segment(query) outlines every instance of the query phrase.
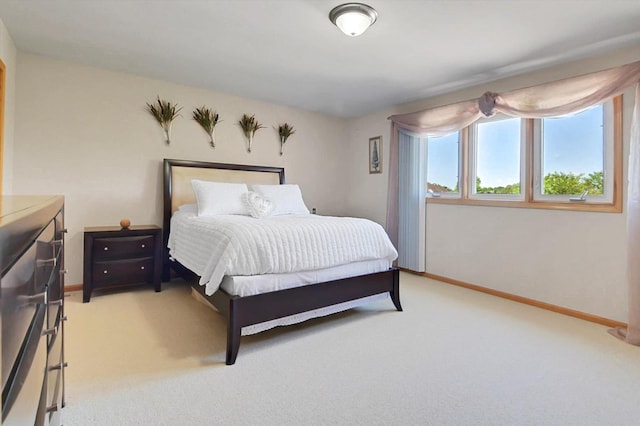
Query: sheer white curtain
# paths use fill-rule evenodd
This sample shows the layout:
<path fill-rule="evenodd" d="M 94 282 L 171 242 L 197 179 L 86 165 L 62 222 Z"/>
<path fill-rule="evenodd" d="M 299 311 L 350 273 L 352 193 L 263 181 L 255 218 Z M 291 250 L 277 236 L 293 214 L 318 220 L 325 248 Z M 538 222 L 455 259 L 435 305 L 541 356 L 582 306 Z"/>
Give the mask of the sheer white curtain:
<path fill-rule="evenodd" d="M 392 130 L 390 145 L 389 190 L 387 209 L 387 230 L 393 242 L 398 242 L 398 149 L 399 143 L 398 130 L 402 129 L 431 136 L 440 136 L 462 129 L 483 116 L 489 117 L 499 112 L 515 117 L 530 118 L 540 118 L 558 116 L 577 112 L 621 94 L 628 88 L 637 85 L 630 141 L 629 178 L 627 201 L 628 233 L 628 248 L 629 324 L 627 329 L 611 331 L 612 333 L 632 344 L 640 345 L 640 129 L 639 105 L 640 101 L 640 61 L 627 65 L 581 76 L 500 94 L 489 92 L 477 99 L 401 115 L 391 116 Z"/>
<path fill-rule="evenodd" d="M 640 84 L 637 84 L 635 92 L 635 103 L 632 120 L 630 137 L 631 141 L 628 172 L 627 220 L 628 226 L 627 232 L 628 238 L 628 262 L 627 267 L 629 307 L 628 329 L 614 329 L 611 333 L 633 345 L 640 345 Z"/>
<path fill-rule="evenodd" d="M 417 134 L 411 133 L 401 130 L 399 134 L 399 152 L 398 195 L 399 199 L 398 220 L 398 266 L 419 272 L 425 272 L 425 221 L 426 161 L 426 139 Z"/>

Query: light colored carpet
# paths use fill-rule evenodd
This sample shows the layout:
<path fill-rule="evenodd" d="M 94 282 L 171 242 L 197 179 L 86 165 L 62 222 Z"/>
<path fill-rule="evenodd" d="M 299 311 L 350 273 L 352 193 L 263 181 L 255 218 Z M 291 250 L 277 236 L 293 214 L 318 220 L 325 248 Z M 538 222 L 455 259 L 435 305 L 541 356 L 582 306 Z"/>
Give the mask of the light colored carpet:
<path fill-rule="evenodd" d="M 64 425 L 298 425 L 302 424 L 391 425 L 639 425 L 640 418 L 640 350 L 608 335 L 605 327 L 423 278 L 401 273 L 401 295 L 404 312 L 395 311 L 390 301 L 254 336 L 244 337 L 235 366 L 225 366 L 225 326 L 218 314 L 192 298 L 187 287 L 178 280 L 165 286 L 160 294 L 143 287 L 117 293 L 96 293 L 89 304 L 82 304 L 80 291 L 67 298 L 66 313 L 67 405 L 63 413 Z"/>

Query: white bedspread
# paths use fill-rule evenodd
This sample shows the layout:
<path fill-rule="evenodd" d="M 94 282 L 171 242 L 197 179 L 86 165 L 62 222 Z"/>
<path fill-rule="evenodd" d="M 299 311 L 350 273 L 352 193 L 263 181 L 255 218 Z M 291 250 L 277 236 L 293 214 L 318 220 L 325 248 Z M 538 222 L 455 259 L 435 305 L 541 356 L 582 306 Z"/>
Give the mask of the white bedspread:
<path fill-rule="evenodd" d="M 206 286 L 206 294 L 210 295 L 217 291 L 224 275 L 251 275 L 298 272 L 320 269 L 366 260 L 385 259 L 392 261 L 397 258 L 397 253 L 384 230 L 379 224 L 365 219 L 308 215 L 289 215 L 258 219 L 247 216 L 227 215 L 208 217 L 197 217 L 193 211 L 183 210 L 175 212 L 171 220 L 171 231 L 168 243 L 171 256 L 201 277 L 200 284 Z"/>

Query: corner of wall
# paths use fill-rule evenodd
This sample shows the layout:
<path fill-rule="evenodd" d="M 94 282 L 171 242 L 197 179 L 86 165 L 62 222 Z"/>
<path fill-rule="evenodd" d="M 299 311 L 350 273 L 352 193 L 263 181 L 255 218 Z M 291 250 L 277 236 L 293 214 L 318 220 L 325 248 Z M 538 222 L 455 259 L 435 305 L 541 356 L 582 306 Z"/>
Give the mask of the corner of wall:
<path fill-rule="evenodd" d="M 13 168 L 15 105 L 16 69 L 17 49 L 4 23 L 0 19 L 0 59 L 5 64 L 4 99 L 4 120 L 1 151 L 2 165 L 1 169 L 2 175 L 2 194 L 9 194 L 13 192 Z"/>

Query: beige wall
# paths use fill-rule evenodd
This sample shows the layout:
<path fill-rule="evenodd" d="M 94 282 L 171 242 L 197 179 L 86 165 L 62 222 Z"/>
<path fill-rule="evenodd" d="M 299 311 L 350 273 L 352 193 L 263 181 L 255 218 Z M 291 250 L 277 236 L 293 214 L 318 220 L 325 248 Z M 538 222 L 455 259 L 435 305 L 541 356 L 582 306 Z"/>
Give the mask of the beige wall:
<path fill-rule="evenodd" d="M 367 217 L 381 223 L 385 222 L 388 169 L 389 115 L 474 98 L 487 90 L 504 91 L 611 67 L 640 59 L 640 46 L 633 48 L 404 105 L 347 121 L 215 92 L 62 62 L 23 53 L 17 54 L 17 100 L 15 108 L 15 153 L 12 160 L 15 193 L 61 193 L 67 198 L 69 284 L 82 283 L 82 227 L 117 223 L 125 216 L 135 224 L 160 223 L 160 162 L 165 157 L 286 167 L 288 181 L 301 184 L 307 204 L 323 214 L 344 214 Z M 427 211 L 427 270 L 432 273 L 625 322 L 627 311 L 625 273 L 626 214 L 587 213 L 459 206 L 429 205 Z M 144 103 L 159 94 L 184 106 L 183 117 L 174 122 L 172 146 L 165 147 L 159 127 L 144 110 Z M 188 117 L 192 108 L 205 104 L 218 110 L 223 121 L 217 129 L 218 148 L 209 149 L 205 133 Z M 253 154 L 246 153 L 242 134 L 235 123 L 244 112 L 253 114 L 270 128 L 257 132 Z M 383 136 L 383 174 L 368 175 L 368 138 L 379 135 Z M 292 123 L 298 130 L 287 145 L 284 158 L 278 155 L 278 142 L 272 126 L 284 121 Z M 634 98 L 627 92 L 624 103 L 624 135 L 625 159 L 628 152 L 630 110 Z"/>
<path fill-rule="evenodd" d="M 11 37 L 2 21 L 0 19 L 0 58 L 5 65 L 6 76 L 5 79 L 5 101 L 4 124 L 4 145 L 2 171 L 2 193 L 7 194 L 12 193 L 13 183 L 13 163 L 14 129 L 15 96 L 16 62 L 16 48 Z"/>
<path fill-rule="evenodd" d="M 626 250 L 626 214 L 590 213 L 428 204 L 426 223 L 426 266 L 428 272 L 541 301 L 621 321 L 627 321 L 627 288 L 625 280 Z M 635 47 L 529 74 L 498 81 L 409 104 L 402 105 L 352 120 L 349 124 L 349 154 L 357 167 L 351 169 L 347 180 L 351 185 L 347 208 L 352 213 L 383 222 L 386 216 L 387 173 L 369 176 L 366 164 L 369 137 L 382 135 L 384 140 L 384 167 L 388 167 L 389 115 L 414 111 L 430 107 L 476 98 L 486 91 L 506 91 L 582 74 L 640 60 L 640 45 Z M 624 159 L 628 157 L 630 116 L 634 101 L 632 90 L 624 94 Z"/>
<path fill-rule="evenodd" d="M 19 52 L 18 65 L 14 170 L 14 188 L 16 193 L 53 193 L 66 195 L 67 245 L 68 284 L 82 283 L 82 234 L 84 226 L 117 225 L 121 218 L 130 218 L 133 224 L 161 224 L 161 164 L 163 158 L 170 158 L 285 167 L 287 182 L 300 184 L 306 204 L 324 214 L 344 214 L 347 190 L 344 184 L 344 171 L 348 163 L 343 154 L 346 121 L 318 114 L 201 89 L 53 60 Z M 171 146 L 165 145 L 160 127 L 145 110 L 145 102 L 154 100 L 158 94 L 183 106 L 182 117 L 174 121 Z M 206 134 L 190 117 L 191 111 L 202 104 L 217 109 L 223 121 L 217 127 L 217 148 L 210 148 Z M 236 123 L 243 113 L 251 113 L 268 128 L 257 131 L 251 155 L 246 152 L 243 134 Z M 287 143 L 284 156 L 279 156 L 279 140 L 273 126 L 286 121 L 297 129 Z"/>

